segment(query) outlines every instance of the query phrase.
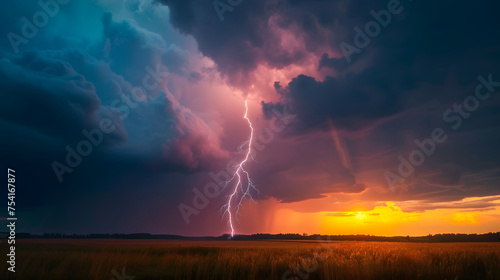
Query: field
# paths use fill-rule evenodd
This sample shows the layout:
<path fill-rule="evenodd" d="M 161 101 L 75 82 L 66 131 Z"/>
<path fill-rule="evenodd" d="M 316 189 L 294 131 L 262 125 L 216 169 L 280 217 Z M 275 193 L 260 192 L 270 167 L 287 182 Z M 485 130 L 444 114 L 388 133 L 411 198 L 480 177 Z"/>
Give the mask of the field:
<path fill-rule="evenodd" d="M 100 280 L 105 279 L 127 280 L 156 279 L 254 279 L 258 280 L 271 279 L 447 279 L 500 279 L 500 243 L 417 243 L 373 242 L 235 241 L 195 241 L 149 240 L 41 239 L 18 240 L 16 248 L 16 274 L 7 272 L 7 263 L 2 261 L 0 279 L 45 279 L 49 280 L 70 279 Z M 8 246 L 4 241 L 0 245 L 3 260 Z"/>

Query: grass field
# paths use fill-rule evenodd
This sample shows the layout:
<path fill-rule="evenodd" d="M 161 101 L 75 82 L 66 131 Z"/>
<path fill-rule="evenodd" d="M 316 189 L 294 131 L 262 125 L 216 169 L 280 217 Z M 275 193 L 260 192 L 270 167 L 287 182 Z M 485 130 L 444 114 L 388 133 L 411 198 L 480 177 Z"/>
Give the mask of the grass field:
<path fill-rule="evenodd" d="M 258 280 L 271 279 L 457 279 L 500 279 L 500 243 L 432 243 L 354 242 L 232 241 L 175 241 L 153 240 L 113 240 L 30 239 L 18 241 L 16 248 L 16 278 L 12 277 L 12 272 L 7 272 L 7 263 L 2 261 L 2 279 L 44 279 L 51 280 L 66 279 L 105 280 L 178 279 L 254 279 Z M 4 259 L 8 244 L 1 242 L 0 247 Z"/>

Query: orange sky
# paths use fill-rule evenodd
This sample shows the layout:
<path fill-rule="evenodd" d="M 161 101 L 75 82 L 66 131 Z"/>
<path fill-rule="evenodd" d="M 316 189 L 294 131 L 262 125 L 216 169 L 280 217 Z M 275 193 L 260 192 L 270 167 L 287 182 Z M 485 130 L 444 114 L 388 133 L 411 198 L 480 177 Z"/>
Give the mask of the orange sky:
<path fill-rule="evenodd" d="M 500 231 L 500 207 L 489 208 L 481 210 L 477 209 L 438 209 L 419 212 L 404 212 L 400 206 L 409 203 L 385 202 L 378 202 L 379 206 L 369 209 L 363 209 L 363 207 L 353 207 L 351 211 L 322 212 L 300 212 L 302 202 L 284 204 L 269 200 L 258 204 L 247 203 L 241 213 L 247 220 L 241 222 L 241 232 L 255 233 L 255 226 L 260 222 L 261 232 L 272 233 L 287 233 L 330 234 L 334 235 L 341 234 L 366 234 L 384 236 L 396 236 L 403 235 L 418 236 L 442 233 L 483 233 Z M 500 196 L 493 197 L 492 204 L 500 204 Z M 485 198 L 468 198 L 459 202 L 480 200 Z M 316 203 L 326 202 L 328 198 L 316 200 Z M 270 210 L 273 214 L 269 217 Z"/>

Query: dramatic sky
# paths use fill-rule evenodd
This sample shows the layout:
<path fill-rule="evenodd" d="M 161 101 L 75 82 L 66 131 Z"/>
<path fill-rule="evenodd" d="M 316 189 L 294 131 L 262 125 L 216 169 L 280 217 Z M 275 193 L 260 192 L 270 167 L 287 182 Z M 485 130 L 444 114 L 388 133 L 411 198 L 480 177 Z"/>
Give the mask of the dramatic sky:
<path fill-rule="evenodd" d="M 218 235 L 229 232 L 228 217 L 221 210 L 233 188 L 233 184 L 213 196 L 214 187 L 229 176 L 235 165 L 244 159 L 250 128 L 244 117 L 246 100 L 253 129 L 252 158 L 245 165 L 259 192 L 252 190 L 253 201 L 245 197 L 235 224 L 236 233 L 278 232 L 337 234 L 422 235 L 446 232 L 481 233 L 500 230 L 500 22 L 498 1 L 342 0 L 182 0 L 47 0 L 35 1 L 21 0 L 8 2 L 0 12 L 0 145 L 2 169 L 16 169 L 18 232 L 109 233 L 151 232 L 190 235 Z"/>

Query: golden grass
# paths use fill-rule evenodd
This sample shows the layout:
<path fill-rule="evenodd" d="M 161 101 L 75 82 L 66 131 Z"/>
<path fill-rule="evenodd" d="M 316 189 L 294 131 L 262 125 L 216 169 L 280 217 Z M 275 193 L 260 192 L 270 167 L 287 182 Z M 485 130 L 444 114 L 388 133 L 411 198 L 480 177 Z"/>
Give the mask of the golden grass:
<path fill-rule="evenodd" d="M 113 270 L 121 274 L 122 268 L 126 267 L 126 274 L 135 276 L 135 280 L 148 279 L 215 279 L 219 280 L 232 279 L 307 279 L 345 279 L 500 279 L 500 243 L 417 243 L 351 242 L 330 242 L 252 241 L 166 241 L 144 240 L 18 240 L 20 244 L 16 245 L 16 279 L 39 279 L 56 280 L 60 279 L 89 280 L 113 279 Z M 7 269 L 7 263 L 3 262 L 0 266 L 2 270 L 3 279 L 14 279 Z M 7 245 L 4 241 L 0 246 L 2 252 L 7 252 Z M 290 272 L 283 278 L 284 273 L 296 270 L 295 276 Z M 309 265 L 300 266 L 307 260 Z M 312 268 L 308 274 L 305 269 Z"/>

